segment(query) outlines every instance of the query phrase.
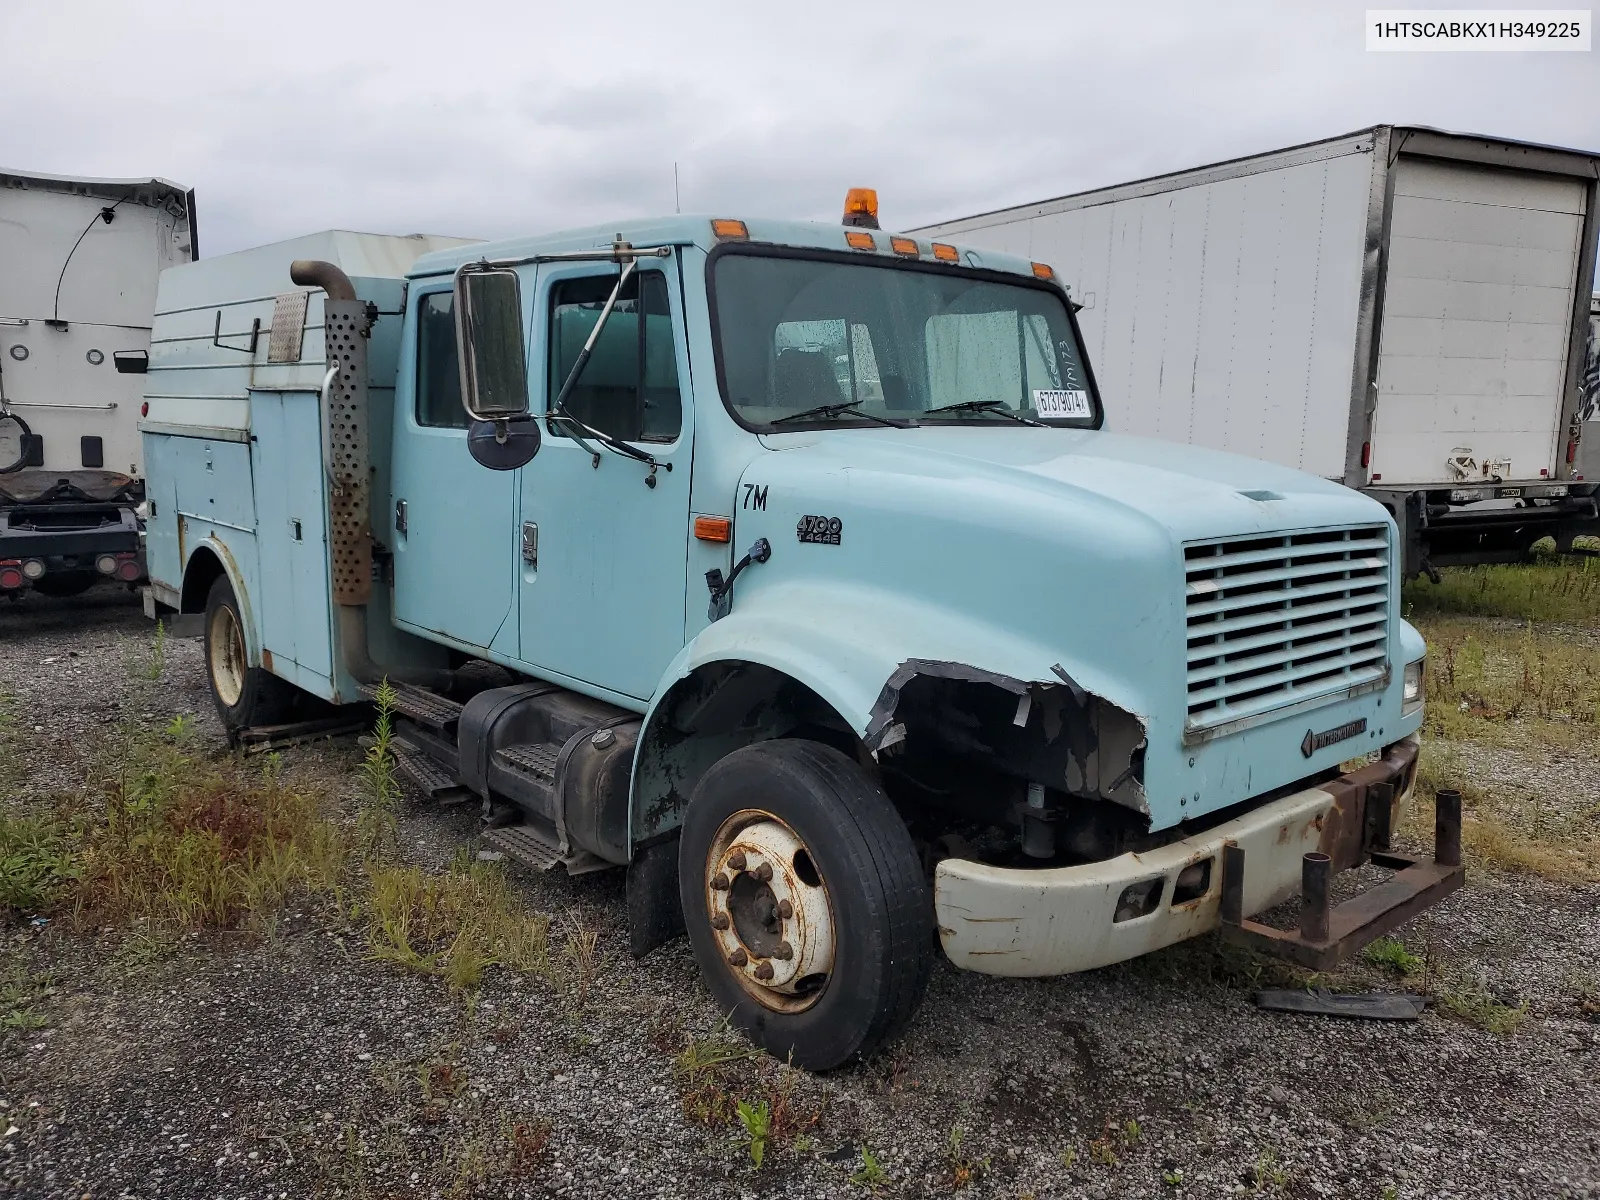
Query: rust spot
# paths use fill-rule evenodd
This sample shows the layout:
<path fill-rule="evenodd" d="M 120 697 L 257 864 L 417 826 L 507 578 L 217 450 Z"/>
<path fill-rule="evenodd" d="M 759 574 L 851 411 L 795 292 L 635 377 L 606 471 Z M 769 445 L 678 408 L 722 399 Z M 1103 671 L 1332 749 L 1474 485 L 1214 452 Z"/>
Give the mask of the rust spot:
<path fill-rule="evenodd" d="M 187 518 L 180 513 L 177 522 L 177 533 L 180 565 L 186 560 L 185 550 L 187 530 Z"/>
<path fill-rule="evenodd" d="M 261 652 L 262 666 L 271 673 L 274 669 L 273 657 L 270 650 L 263 648 Z"/>
<path fill-rule="evenodd" d="M 1286 824 L 1280 826 L 1276 840 L 1277 845 L 1282 845 L 1287 844 L 1290 840 L 1290 826 Z"/>

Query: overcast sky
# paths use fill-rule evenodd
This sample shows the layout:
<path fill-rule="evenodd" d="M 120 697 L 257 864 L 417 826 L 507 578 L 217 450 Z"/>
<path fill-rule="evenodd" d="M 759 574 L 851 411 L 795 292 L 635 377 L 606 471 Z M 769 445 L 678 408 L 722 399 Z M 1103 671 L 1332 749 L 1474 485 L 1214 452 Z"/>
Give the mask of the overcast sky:
<path fill-rule="evenodd" d="M 559 4 L 462 0 L 241 4 L 226 0 L 0 0 L 0 166 L 64 174 L 165 177 L 197 189 L 201 250 L 206 256 L 327 227 L 494 237 L 673 211 L 676 161 L 684 212 L 836 218 L 847 186 L 877 186 L 886 226 L 904 228 L 1387 123 L 1413 123 L 1600 150 L 1600 57 L 1595 53 L 1376 54 L 1364 51 L 1364 5 L 1336 1 L 1265 3 L 947 2 Z"/>

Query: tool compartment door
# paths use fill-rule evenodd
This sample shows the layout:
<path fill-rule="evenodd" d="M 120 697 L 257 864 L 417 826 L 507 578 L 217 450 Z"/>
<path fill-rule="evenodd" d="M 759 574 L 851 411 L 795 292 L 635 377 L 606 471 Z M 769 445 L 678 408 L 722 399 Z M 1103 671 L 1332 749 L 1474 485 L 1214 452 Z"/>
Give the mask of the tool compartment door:
<path fill-rule="evenodd" d="M 1371 477 L 1385 484 L 1442 484 L 1484 478 L 1533 479 L 1556 474 L 1562 395 L 1584 218 L 1585 189 L 1579 180 L 1404 156 L 1396 165 L 1377 378 L 1378 397 L 1372 442 Z"/>

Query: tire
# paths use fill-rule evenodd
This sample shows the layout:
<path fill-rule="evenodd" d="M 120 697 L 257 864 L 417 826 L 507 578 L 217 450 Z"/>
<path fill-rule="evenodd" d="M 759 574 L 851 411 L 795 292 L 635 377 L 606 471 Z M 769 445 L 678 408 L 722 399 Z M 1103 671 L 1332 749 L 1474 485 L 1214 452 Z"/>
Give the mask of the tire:
<path fill-rule="evenodd" d="M 865 1057 L 908 1025 L 924 994 L 932 962 L 932 897 L 906 826 L 883 791 L 845 754 L 813 741 L 777 740 L 740 748 L 713 765 L 693 791 L 679 841 L 679 886 L 689 938 L 713 996 L 735 1024 L 769 1053 L 810 1071 L 826 1071 Z"/>
<path fill-rule="evenodd" d="M 297 690 L 261 667 L 249 665 L 243 631 L 244 624 L 236 597 L 225 574 L 214 582 L 208 594 L 204 625 L 205 658 L 208 678 L 214 702 L 225 727 L 230 733 L 248 727 L 281 723 L 289 718 Z"/>

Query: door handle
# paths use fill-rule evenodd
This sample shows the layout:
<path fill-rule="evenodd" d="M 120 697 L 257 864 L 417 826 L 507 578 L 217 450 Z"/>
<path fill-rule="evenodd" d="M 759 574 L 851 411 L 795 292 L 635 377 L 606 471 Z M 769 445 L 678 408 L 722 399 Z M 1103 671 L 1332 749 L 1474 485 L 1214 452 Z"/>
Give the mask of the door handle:
<path fill-rule="evenodd" d="M 538 528 L 535 522 L 524 522 L 522 526 L 521 545 L 521 554 L 523 562 L 531 567 L 537 567 L 538 549 Z"/>
<path fill-rule="evenodd" d="M 398 534 L 405 535 L 408 531 L 408 513 L 407 502 L 403 499 L 398 499 L 395 505 L 395 527 Z"/>

